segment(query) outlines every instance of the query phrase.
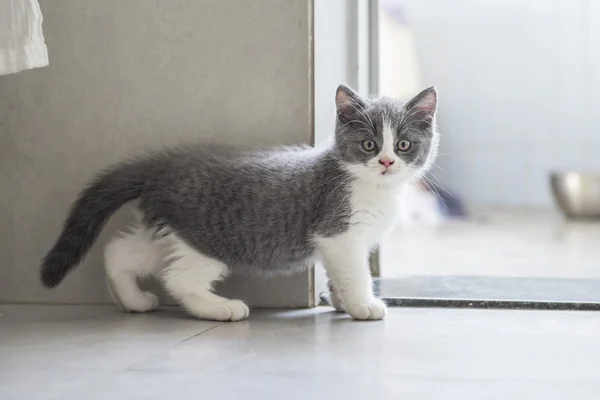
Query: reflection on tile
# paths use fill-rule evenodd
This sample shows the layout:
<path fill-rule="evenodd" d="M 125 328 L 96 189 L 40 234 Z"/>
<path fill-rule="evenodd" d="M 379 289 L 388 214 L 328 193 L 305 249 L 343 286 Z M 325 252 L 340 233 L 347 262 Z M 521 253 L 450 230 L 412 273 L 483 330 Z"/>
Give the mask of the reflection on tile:
<path fill-rule="evenodd" d="M 215 322 L 197 321 L 187 318 L 176 309 L 147 314 L 121 314 L 116 307 L 95 306 L 0 306 L 0 369 L 10 371 L 25 371 L 39 373 L 60 370 L 74 372 L 83 371 L 109 371 L 125 367 L 163 348 L 181 341 L 216 326 Z M 48 363 L 56 365 L 48 369 Z"/>
<path fill-rule="evenodd" d="M 391 309 L 387 321 L 357 322 L 328 308 L 310 310 L 254 312 L 248 322 L 219 324 L 188 319 L 174 308 L 147 315 L 118 314 L 111 307 L 76 307 L 0 306 L 0 396 L 1 400 L 34 399 L 196 399 L 200 398 L 303 399 L 319 396 L 354 399 L 507 399 L 595 399 L 600 389 L 599 341 L 600 319 L 596 313 L 425 309 Z"/>
<path fill-rule="evenodd" d="M 192 373 L 188 372 L 160 374 L 144 372 L 127 372 L 110 379 L 91 386 L 91 390 L 78 392 L 90 400 L 110 398 L 116 400 L 158 399 L 171 398 L 176 394 L 176 398 L 181 400 L 204 398 L 215 399 L 304 400 L 321 396 L 329 396 L 336 399 L 357 399 L 395 400 L 402 398 L 419 400 L 424 399 L 436 400 L 441 399 L 480 400 L 481 398 L 502 400 L 511 398 L 526 399 L 562 399 L 577 396 L 578 400 L 595 399 L 600 385 L 586 382 L 561 382 L 510 380 L 491 379 L 487 380 L 472 379 L 458 380 L 436 379 L 413 377 L 392 377 L 384 375 L 358 375 L 352 376 L 336 374 L 319 375 L 314 373 L 302 374 L 280 374 Z"/>

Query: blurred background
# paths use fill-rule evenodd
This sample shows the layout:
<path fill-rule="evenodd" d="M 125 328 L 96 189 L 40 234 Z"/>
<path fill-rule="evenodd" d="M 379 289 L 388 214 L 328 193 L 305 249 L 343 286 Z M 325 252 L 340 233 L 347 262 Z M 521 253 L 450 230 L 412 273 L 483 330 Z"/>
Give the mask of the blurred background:
<path fill-rule="evenodd" d="M 376 38 L 377 56 L 371 66 L 378 93 L 408 99 L 424 87 L 436 85 L 440 94 L 438 125 L 443 137 L 436 167 L 422 184 L 418 184 L 406 193 L 404 214 L 394 234 L 382 244 L 379 257 L 382 292 L 391 297 L 449 298 L 590 302 L 600 301 L 600 226 L 597 222 L 600 195 L 597 188 L 600 171 L 600 119 L 594 98 L 600 87 L 600 3 L 592 0 L 380 0 L 371 15 L 372 35 Z M 557 195 L 567 195 L 562 205 L 581 206 L 585 212 L 567 217 L 552 189 L 551 178 L 552 173 L 586 173 L 556 176 Z"/>

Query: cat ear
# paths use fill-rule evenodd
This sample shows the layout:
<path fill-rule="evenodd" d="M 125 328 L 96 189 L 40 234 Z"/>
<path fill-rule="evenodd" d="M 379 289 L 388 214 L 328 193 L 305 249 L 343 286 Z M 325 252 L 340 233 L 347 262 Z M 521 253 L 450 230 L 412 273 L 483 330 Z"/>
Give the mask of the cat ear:
<path fill-rule="evenodd" d="M 434 86 L 424 90 L 407 103 L 404 108 L 404 112 L 406 113 L 406 119 L 417 120 L 422 121 L 423 124 L 431 125 L 434 119 L 437 107 L 437 92 Z"/>
<path fill-rule="evenodd" d="M 348 87 L 342 84 L 340 84 L 337 89 L 335 99 L 338 118 L 343 122 L 348 122 L 354 119 L 361 115 L 361 110 L 365 108 L 365 104 L 358 94 L 357 94 Z"/>

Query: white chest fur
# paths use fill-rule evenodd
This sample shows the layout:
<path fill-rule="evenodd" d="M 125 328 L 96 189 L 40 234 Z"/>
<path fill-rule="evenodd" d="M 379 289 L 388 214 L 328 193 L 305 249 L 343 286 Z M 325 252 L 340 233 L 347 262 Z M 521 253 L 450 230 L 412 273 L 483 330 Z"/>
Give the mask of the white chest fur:
<path fill-rule="evenodd" d="M 354 188 L 351 198 L 351 225 L 348 234 L 356 237 L 361 242 L 372 246 L 378 243 L 384 235 L 387 232 L 392 228 L 398 219 L 400 202 L 399 200 L 405 185 L 398 186 L 384 185 L 366 182 L 360 183 Z"/>

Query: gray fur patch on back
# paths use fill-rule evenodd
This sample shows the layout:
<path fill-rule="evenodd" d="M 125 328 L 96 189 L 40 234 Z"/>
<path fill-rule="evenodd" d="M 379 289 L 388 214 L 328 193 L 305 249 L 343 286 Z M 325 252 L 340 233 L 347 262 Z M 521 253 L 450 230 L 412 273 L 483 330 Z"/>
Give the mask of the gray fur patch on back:
<path fill-rule="evenodd" d="M 234 271 L 248 273 L 265 273 L 305 267 L 315 250 L 311 241 L 315 235 L 330 236 L 343 232 L 347 228 L 349 214 L 348 185 L 352 178 L 341 166 L 332 151 L 300 148 L 285 148 L 270 152 L 239 150 L 216 146 L 198 146 L 173 150 L 153 157 L 153 164 L 137 206 L 145 215 L 146 223 L 151 226 L 167 227 L 203 254 L 224 262 Z"/>

